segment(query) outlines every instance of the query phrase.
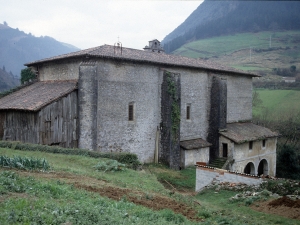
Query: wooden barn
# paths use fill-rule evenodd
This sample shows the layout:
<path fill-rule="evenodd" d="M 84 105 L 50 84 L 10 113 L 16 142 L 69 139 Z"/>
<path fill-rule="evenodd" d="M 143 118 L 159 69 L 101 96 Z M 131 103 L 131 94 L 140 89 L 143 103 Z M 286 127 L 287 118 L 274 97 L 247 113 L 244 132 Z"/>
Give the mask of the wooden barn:
<path fill-rule="evenodd" d="M 58 145 L 64 147 L 78 147 L 78 131 L 77 86 L 77 80 L 66 80 L 64 81 L 51 81 L 37 82 L 2 98 L 0 108 L 0 136 L 2 136 L 4 140 L 8 140 L 50 145 Z"/>

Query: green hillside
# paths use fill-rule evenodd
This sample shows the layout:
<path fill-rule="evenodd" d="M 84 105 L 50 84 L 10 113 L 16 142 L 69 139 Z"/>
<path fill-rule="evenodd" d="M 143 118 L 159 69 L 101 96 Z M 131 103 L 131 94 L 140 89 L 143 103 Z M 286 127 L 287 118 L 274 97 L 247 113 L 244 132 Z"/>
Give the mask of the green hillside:
<path fill-rule="evenodd" d="M 191 42 L 174 51 L 173 54 L 185 56 L 187 57 L 207 59 L 239 69 L 247 71 L 254 71 L 259 72 L 262 74 L 267 74 L 272 72 L 276 68 L 288 68 L 293 65 L 300 69 L 300 31 L 273 32 L 269 32 L 250 33 L 246 33 L 210 38 Z"/>
<path fill-rule="evenodd" d="M 110 167 L 112 160 L 103 158 L 94 158 L 85 156 L 56 154 L 45 152 L 19 150 L 0 147 L 0 224 L 58 224 L 62 225 L 81 224 L 162 224 L 201 224 L 205 225 L 216 224 L 228 224 L 232 225 L 249 224 L 261 225 L 266 224 L 287 224 L 294 225 L 299 224 L 297 219 L 291 219 L 290 213 L 277 213 L 273 215 L 259 209 L 260 204 L 266 204 L 273 199 L 266 190 L 262 191 L 265 187 L 255 188 L 255 196 L 237 199 L 231 198 L 238 195 L 242 196 L 243 190 L 238 188 L 229 190 L 211 188 L 198 194 L 194 192 L 195 176 L 196 169 L 194 167 L 179 171 L 170 170 L 162 165 L 144 165 L 142 170 L 136 171 L 128 168 L 120 170 L 121 165 Z M 50 167 L 48 171 L 29 169 L 22 165 L 25 169 L 15 169 L 16 167 L 3 166 L 4 162 L 10 161 L 14 158 L 31 163 L 43 159 Z M 180 191 L 179 187 L 185 185 L 191 179 L 193 185 Z M 105 170 L 95 165 L 100 165 L 114 170 Z M 30 150 L 33 145 L 24 144 L 23 146 Z M 14 149 L 18 143 L 14 143 Z M 164 181 L 165 187 L 160 181 Z M 261 191 L 262 195 L 257 195 Z M 290 212 L 294 208 L 289 208 Z"/>
<path fill-rule="evenodd" d="M 284 119 L 294 115 L 298 115 L 300 111 L 300 91 L 298 90 L 277 90 L 261 89 L 257 89 L 259 90 L 255 90 L 258 94 L 260 99 L 262 100 L 262 104 L 258 105 L 257 107 L 253 107 L 253 116 L 258 116 L 258 115 L 270 117 L 277 119 L 284 120 Z"/>

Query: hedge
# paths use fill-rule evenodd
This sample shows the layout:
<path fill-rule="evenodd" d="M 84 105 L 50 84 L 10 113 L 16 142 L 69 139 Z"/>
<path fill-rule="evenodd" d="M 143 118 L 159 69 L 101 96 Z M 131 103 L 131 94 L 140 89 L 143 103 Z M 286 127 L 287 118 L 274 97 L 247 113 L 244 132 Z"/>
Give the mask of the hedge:
<path fill-rule="evenodd" d="M 110 152 L 112 153 L 107 152 L 107 153 L 103 152 L 91 151 L 86 149 L 72 148 L 63 148 L 58 146 L 54 146 L 42 145 L 25 143 L 10 141 L 0 141 L 0 147 L 4 148 L 8 148 L 17 150 L 26 151 L 38 151 L 42 152 L 59 154 L 72 155 L 77 155 L 90 157 L 95 158 L 108 158 L 116 160 L 121 163 L 125 164 L 129 167 L 135 169 L 137 169 L 138 165 L 140 165 L 140 163 L 138 159 L 136 154 L 130 153 L 118 153 Z"/>

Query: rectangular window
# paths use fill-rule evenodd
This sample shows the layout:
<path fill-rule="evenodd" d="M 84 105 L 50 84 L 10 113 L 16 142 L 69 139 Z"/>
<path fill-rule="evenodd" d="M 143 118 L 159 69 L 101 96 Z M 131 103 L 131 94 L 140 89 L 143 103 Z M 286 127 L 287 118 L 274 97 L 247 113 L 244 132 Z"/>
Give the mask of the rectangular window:
<path fill-rule="evenodd" d="M 134 121 L 134 105 L 133 104 L 129 104 L 128 111 L 128 120 L 130 121 Z"/>
<path fill-rule="evenodd" d="M 186 119 L 189 120 L 191 119 L 191 106 L 189 103 L 186 107 Z"/>
<path fill-rule="evenodd" d="M 262 147 L 265 148 L 266 146 L 266 140 L 263 140 L 262 143 Z"/>
<path fill-rule="evenodd" d="M 252 150 L 253 148 L 253 141 L 250 141 L 249 144 L 249 150 Z"/>

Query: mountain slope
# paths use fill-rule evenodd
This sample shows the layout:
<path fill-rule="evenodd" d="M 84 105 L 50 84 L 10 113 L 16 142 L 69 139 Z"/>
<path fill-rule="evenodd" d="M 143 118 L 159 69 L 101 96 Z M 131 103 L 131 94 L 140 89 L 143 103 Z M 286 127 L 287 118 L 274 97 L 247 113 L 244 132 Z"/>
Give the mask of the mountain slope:
<path fill-rule="evenodd" d="M 300 67 L 300 49 L 299 45 L 300 41 L 300 30 L 297 31 L 268 32 L 268 31 L 253 33 L 243 33 L 232 35 L 215 37 L 211 38 L 203 39 L 185 44 L 173 52 L 173 54 L 186 56 L 186 57 L 207 59 L 229 66 L 246 71 L 256 72 L 262 75 L 273 74 L 278 74 L 278 69 L 289 69 L 293 66 L 297 69 L 296 73 L 292 76 L 296 76 Z M 288 74 L 280 74 L 286 76 L 291 76 Z M 282 79 L 279 76 L 278 79 Z"/>
<path fill-rule="evenodd" d="M 295 30 L 300 29 L 300 2 L 296 1 L 245 1 L 241 0 L 237 1 L 225 1 L 205 0 L 181 25 L 163 39 L 162 43 L 164 48 L 167 53 L 169 53 L 189 42 L 205 38 L 245 32 L 256 32 L 270 30 L 274 31 L 283 30 Z"/>
<path fill-rule="evenodd" d="M 49 57 L 57 55 L 71 52 L 79 50 L 79 49 L 73 46 L 63 43 L 61 43 L 50 37 L 36 37 L 30 34 L 27 34 L 17 28 L 15 29 L 3 24 L 0 24 L 0 67 L 5 66 L 6 70 L 11 72 L 15 75 L 20 77 L 20 72 L 24 67 L 24 63 L 37 60 L 43 58 Z"/>
<path fill-rule="evenodd" d="M 20 82 L 18 78 L 14 77 L 12 73 L 10 73 L 6 72 L 4 66 L 1 70 L 0 68 L 0 92 L 6 91 L 20 84 Z"/>

